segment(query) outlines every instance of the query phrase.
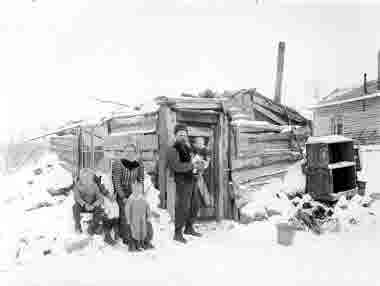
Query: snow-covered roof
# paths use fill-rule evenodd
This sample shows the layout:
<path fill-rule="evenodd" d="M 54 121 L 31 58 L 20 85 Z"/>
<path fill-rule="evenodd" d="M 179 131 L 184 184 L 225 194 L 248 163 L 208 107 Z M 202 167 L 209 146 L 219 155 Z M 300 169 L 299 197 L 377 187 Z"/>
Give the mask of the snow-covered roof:
<path fill-rule="evenodd" d="M 281 131 L 282 128 L 281 127 L 270 123 L 265 121 L 258 121 L 242 119 L 238 119 L 231 122 L 231 125 L 234 126 L 241 128 L 242 127 L 247 128 L 251 129 L 249 128 L 260 130 L 266 130 Z"/>
<path fill-rule="evenodd" d="M 325 143 L 327 144 L 345 142 L 349 142 L 353 141 L 352 139 L 339 135 L 327 135 L 329 136 L 313 137 L 309 137 L 306 143 L 307 144 Z"/>
<path fill-rule="evenodd" d="M 380 92 L 377 89 L 377 80 L 372 81 L 367 82 L 367 92 L 365 95 L 363 85 L 357 85 L 352 87 L 346 88 L 335 89 L 335 90 L 325 97 L 315 105 L 310 107 L 311 110 L 316 108 L 335 105 L 360 100 L 377 97 L 380 96 Z"/>

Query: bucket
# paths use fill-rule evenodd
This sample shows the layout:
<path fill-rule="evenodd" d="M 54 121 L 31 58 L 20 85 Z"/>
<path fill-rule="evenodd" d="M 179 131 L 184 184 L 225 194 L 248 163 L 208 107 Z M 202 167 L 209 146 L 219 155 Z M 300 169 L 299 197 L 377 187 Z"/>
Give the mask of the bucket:
<path fill-rule="evenodd" d="M 289 246 L 293 244 L 294 236 L 295 236 L 295 232 L 294 228 L 286 223 L 279 223 L 276 225 L 277 229 L 277 242 L 280 244 L 285 246 Z"/>

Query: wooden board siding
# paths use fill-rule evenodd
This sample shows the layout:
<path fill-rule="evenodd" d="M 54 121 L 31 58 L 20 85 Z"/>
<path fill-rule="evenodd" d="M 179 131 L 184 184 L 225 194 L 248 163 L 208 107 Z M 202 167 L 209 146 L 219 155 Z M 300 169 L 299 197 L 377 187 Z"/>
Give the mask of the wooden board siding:
<path fill-rule="evenodd" d="M 262 153 L 266 151 L 269 152 L 277 151 L 290 150 L 290 138 L 289 134 L 273 133 L 261 134 L 238 133 L 237 142 L 237 158 L 247 158 L 255 156 Z"/>
<path fill-rule="evenodd" d="M 267 177 L 271 178 L 274 176 L 280 176 L 287 172 L 287 170 L 291 164 L 290 162 L 278 162 L 280 163 L 270 165 L 260 168 L 250 169 L 246 169 L 232 172 L 232 179 L 235 183 L 240 184 L 245 184 L 254 181 L 256 181 L 261 178 Z"/>
<path fill-rule="evenodd" d="M 236 159 L 232 160 L 231 167 L 232 171 L 245 169 L 249 169 L 261 167 L 270 165 L 276 163 L 286 161 L 294 161 L 300 159 L 301 156 L 298 152 L 294 152 L 285 150 L 280 152 L 266 152 L 260 153 L 255 156 L 248 158 Z"/>
<path fill-rule="evenodd" d="M 125 117 L 115 118 L 111 120 L 110 121 L 110 126 L 113 133 L 120 132 L 132 132 L 136 131 L 138 132 L 145 131 L 149 131 L 156 130 L 157 128 L 158 115 L 154 113 L 155 114 L 140 115 L 132 117 Z"/>
<path fill-rule="evenodd" d="M 339 105 L 324 107 L 315 110 L 314 115 L 314 135 L 317 136 L 331 135 L 331 128 L 330 123 L 332 116 L 341 115 L 343 120 L 343 135 L 358 140 L 364 144 L 375 144 L 380 143 L 380 98 L 371 98 L 369 99 L 346 103 Z"/>

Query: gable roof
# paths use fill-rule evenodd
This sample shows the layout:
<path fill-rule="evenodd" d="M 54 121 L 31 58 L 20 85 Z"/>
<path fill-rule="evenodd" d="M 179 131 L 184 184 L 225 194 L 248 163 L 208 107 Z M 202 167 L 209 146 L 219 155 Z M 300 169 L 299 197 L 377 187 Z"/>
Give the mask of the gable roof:
<path fill-rule="evenodd" d="M 335 105 L 347 102 L 351 102 L 364 99 L 380 96 L 380 94 L 377 88 L 377 80 L 367 81 L 367 94 L 364 94 L 364 85 L 359 85 L 347 88 L 338 88 L 336 89 L 317 103 L 317 104 L 311 107 L 311 109 L 328 106 Z"/>

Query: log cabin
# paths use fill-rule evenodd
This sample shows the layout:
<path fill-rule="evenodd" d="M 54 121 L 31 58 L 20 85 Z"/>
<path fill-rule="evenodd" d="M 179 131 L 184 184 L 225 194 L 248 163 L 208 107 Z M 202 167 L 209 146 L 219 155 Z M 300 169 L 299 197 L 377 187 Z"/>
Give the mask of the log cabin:
<path fill-rule="evenodd" d="M 174 181 L 169 172 L 166 161 L 166 149 L 174 143 L 174 126 L 178 123 L 185 123 L 189 128 L 190 141 L 197 137 L 203 137 L 211 152 L 211 160 L 207 180 L 210 192 L 214 198 L 214 205 L 201 209 L 199 218 L 210 219 L 237 219 L 239 213 L 234 201 L 234 185 L 251 185 L 278 176 L 283 176 L 291 163 L 301 159 L 300 145 L 310 133 L 310 122 L 294 110 L 263 96 L 254 89 L 247 89 L 234 92 L 229 91 L 218 94 L 207 91 L 197 95 L 183 94 L 177 97 L 157 97 L 149 107 L 131 112 L 119 112 L 103 118 L 95 124 L 81 123 L 60 133 L 60 136 L 53 136 L 50 140 L 52 147 L 72 171 L 75 179 L 80 168 L 87 167 L 108 172 L 111 164 L 104 154 L 104 145 L 112 145 L 112 141 L 119 141 L 134 135 L 141 144 L 143 160 L 148 173 L 157 178 L 156 184 L 160 191 L 161 208 L 167 208 L 170 214 L 174 218 L 175 188 Z M 295 131 L 288 126 L 298 126 Z"/>

